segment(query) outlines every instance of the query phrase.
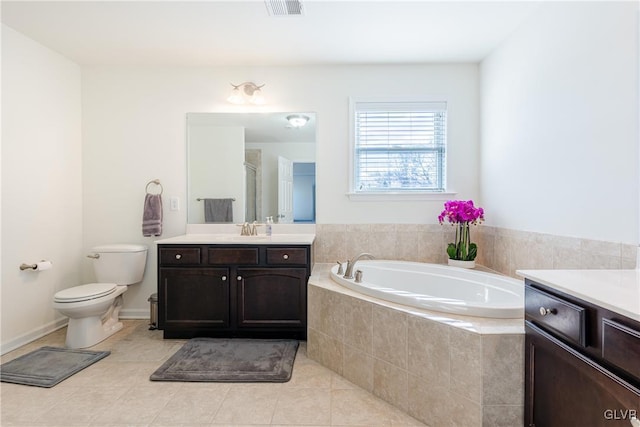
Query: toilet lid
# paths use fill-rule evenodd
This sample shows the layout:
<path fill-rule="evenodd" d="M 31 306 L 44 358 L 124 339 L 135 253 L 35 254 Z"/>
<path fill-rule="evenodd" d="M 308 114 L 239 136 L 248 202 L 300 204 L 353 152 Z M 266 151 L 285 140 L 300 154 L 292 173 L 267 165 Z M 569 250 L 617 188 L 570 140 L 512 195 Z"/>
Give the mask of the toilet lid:
<path fill-rule="evenodd" d="M 57 302 L 74 302 L 98 298 L 113 293 L 116 289 L 117 284 L 111 283 L 91 283 L 89 284 L 77 286 L 59 291 L 55 294 L 54 299 Z"/>

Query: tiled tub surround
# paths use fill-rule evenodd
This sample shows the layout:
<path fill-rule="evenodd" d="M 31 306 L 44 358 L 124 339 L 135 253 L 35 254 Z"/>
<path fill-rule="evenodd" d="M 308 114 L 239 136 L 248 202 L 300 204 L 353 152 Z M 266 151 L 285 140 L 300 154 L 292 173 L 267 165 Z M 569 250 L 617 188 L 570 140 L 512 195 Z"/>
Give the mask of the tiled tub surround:
<path fill-rule="evenodd" d="M 636 245 L 559 236 L 500 228 L 481 225 L 471 229 L 471 239 L 479 245 L 477 263 L 500 273 L 520 279 L 514 272 L 518 269 L 624 269 L 635 268 L 636 258 Z M 387 259 L 436 263 L 446 263 L 447 257 L 445 250 L 448 243 L 454 241 L 454 228 L 448 225 L 430 224 L 316 224 L 315 252 L 316 262 L 329 263 L 344 261 L 362 252 L 370 252 L 380 259 Z"/>
<path fill-rule="evenodd" d="M 520 426 L 523 421 L 523 397 L 524 331 L 522 319 L 487 319 L 452 315 L 416 309 L 364 296 L 334 283 L 329 276 L 330 264 L 316 264 L 308 289 L 308 356 L 368 391 L 402 409 L 412 416 L 432 426 Z"/>

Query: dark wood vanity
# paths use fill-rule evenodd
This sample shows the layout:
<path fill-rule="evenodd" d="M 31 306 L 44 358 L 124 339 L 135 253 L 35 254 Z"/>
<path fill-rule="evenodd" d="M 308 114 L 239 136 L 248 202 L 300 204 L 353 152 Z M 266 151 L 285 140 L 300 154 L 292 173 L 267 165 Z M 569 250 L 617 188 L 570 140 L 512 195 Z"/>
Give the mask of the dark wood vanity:
<path fill-rule="evenodd" d="M 633 426 L 632 416 L 640 417 L 640 322 L 629 317 L 532 280 L 525 279 L 525 329 L 526 333 L 525 372 L 525 425 L 533 427 L 601 426 Z M 607 283 L 603 281 L 602 286 L 606 289 Z"/>
<path fill-rule="evenodd" d="M 313 245 L 295 244 L 158 244 L 158 328 L 162 330 L 165 338 L 220 337 L 292 338 L 305 339 L 307 319 L 307 284 L 313 264 Z"/>

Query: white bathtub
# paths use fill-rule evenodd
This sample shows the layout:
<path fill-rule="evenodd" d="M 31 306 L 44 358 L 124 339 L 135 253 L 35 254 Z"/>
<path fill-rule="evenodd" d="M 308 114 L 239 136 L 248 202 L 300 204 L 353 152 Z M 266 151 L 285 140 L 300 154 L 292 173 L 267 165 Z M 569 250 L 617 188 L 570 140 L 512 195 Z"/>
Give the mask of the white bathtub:
<path fill-rule="evenodd" d="M 424 309 L 464 315 L 493 318 L 523 318 L 524 287 L 521 281 L 507 277 L 479 271 L 434 264 L 400 261 L 374 260 L 363 260 L 357 262 L 355 270 L 363 271 L 362 283 L 356 283 L 353 279 L 349 280 L 337 275 L 337 265 L 331 269 L 331 278 L 339 284 L 363 294 L 401 304 Z"/>

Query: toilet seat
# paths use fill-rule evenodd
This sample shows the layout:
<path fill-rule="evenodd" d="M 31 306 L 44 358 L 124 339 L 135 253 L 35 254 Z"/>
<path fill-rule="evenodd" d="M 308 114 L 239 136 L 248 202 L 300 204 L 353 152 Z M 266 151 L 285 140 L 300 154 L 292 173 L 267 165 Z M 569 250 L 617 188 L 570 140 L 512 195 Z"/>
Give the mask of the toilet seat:
<path fill-rule="evenodd" d="M 89 284 L 77 286 L 59 291 L 54 296 L 54 302 L 67 303 L 85 301 L 102 297 L 110 294 L 116 291 L 117 285 L 113 283 L 91 283 Z"/>

